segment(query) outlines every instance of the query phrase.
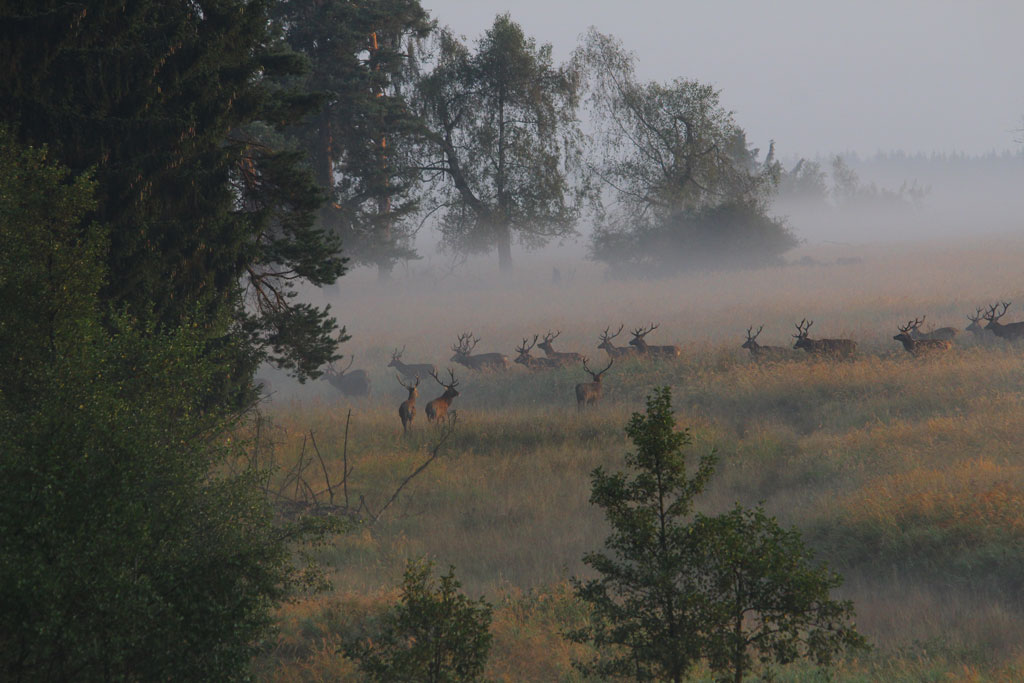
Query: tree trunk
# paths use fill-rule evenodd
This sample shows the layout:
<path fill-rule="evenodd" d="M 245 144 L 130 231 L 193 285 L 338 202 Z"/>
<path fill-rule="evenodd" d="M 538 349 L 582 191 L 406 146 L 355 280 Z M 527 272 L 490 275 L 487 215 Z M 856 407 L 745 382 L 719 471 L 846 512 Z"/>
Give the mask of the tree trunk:
<path fill-rule="evenodd" d="M 500 228 L 497 237 L 497 247 L 499 259 L 499 270 L 502 272 L 510 272 L 513 268 L 511 253 L 511 230 L 506 226 Z"/>
<path fill-rule="evenodd" d="M 382 261 L 377 263 L 377 276 L 378 282 L 385 282 L 390 281 L 393 268 L 393 264 L 389 261 Z"/>

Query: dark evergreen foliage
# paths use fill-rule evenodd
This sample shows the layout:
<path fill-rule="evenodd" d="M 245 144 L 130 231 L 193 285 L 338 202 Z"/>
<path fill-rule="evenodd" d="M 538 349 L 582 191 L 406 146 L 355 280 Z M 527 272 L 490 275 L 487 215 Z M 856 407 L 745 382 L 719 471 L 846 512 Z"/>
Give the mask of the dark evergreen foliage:
<path fill-rule="evenodd" d="M 344 0 L 283 0 L 275 4 L 273 12 L 290 47 L 309 58 L 310 72 L 296 80 L 304 89 L 318 94 L 321 100 L 315 110 L 289 132 L 308 155 L 319 186 L 330 199 L 320 211 L 321 226 L 341 239 L 348 257 L 357 264 L 376 265 L 382 275 L 388 274 L 396 261 L 418 257 L 411 245 L 415 225 L 412 219 L 419 205 L 416 191 L 419 175 L 416 159 L 423 132 L 422 125 L 407 100 L 416 59 L 416 45 L 433 27 L 418 0 L 377 0 L 355 3 Z"/>
<path fill-rule="evenodd" d="M 109 276 L 102 297 L 139 318 L 172 327 L 196 315 L 213 353 L 234 358 L 222 381 L 239 401 L 255 365 L 265 356 L 294 369 L 299 379 L 315 375 L 319 366 L 337 356 L 324 333 L 335 326 L 327 311 L 294 308 L 292 284 L 299 278 L 318 284 L 333 282 L 343 271 L 337 243 L 310 227 L 322 198 L 293 152 L 271 145 L 265 131 L 286 126 L 310 104 L 308 94 L 281 89 L 274 79 L 302 68 L 303 62 L 272 37 L 266 0 L 198 0 L 186 3 L 107 1 L 15 0 L 0 9 L 0 33 L 5 67 L 0 70 L 0 113 L 24 144 L 44 145 L 76 175 L 92 170 L 97 182 L 95 218 L 110 228 Z M 272 338 L 284 341 L 276 348 L 248 347 L 249 340 Z M 246 308 L 243 289 L 249 287 L 258 306 Z M 242 328 L 260 331 L 246 337 Z"/>

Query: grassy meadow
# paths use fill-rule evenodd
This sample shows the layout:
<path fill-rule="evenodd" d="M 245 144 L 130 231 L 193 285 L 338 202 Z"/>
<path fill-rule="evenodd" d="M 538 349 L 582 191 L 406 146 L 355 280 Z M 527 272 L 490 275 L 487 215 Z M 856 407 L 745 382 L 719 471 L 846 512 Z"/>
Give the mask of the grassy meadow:
<path fill-rule="evenodd" d="M 964 327 L 976 307 L 1001 299 L 1015 302 L 1004 321 L 1024 319 L 1024 243 L 1005 241 L 975 244 L 804 249 L 808 265 L 744 272 L 714 272 L 656 281 L 603 281 L 599 270 L 581 263 L 571 281 L 551 284 L 551 262 L 525 266 L 512 277 L 497 279 L 489 262 L 445 278 L 424 270 L 381 287 L 361 272 L 344 278 L 334 309 L 353 337 L 344 347 L 371 376 L 375 390 L 369 399 L 342 398 L 323 382 L 295 388 L 272 376 L 275 394 L 264 407 L 263 435 L 284 476 L 314 435 L 324 464 L 307 470 L 312 488 L 323 490 L 325 471 L 339 499 L 344 459 L 348 461 L 347 497 L 378 511 L 407 476 L 425 461 L 440 432 L 424 422 L 423 405 L 442 391 L 429 377 L 422 380 L 414 430 L 404 438 L 396 409 L 406 395 L 387 366 L 392 348 L 406 346 L 405 360 L 446 366 L 457 333 L 471 331 L 482 339 L 476 351 L 508 353 L 527 335 L 560 328 L 556 349 L 583 351 L 603 368 L 606 356 L 595 348 L 601 330 L 660 323 L 648 343 L 682 345 L 679 360 L 617 362 L 604 377 L 605 396 L 598 406 L 577 414 L 573 385 L 588 378 L 576 367 L 545 373 L 477 374 L 453 364 L 460 382 L 455 428 L 434 462 L 411 482 L 375 523 L 363 525 L 317 552 L 334 587 L 290 603 L 281 610 L 278 642 L 258 664 L 261 679 L 290 681 L 359 680 L 354 665 L 336 652 L 343 640 L 369 631 L 382 611 L 395 600 L 406 559 L 422 555 L 454 567 L 466 593 L 486 596 L 495 606 L 489 680 L 580 680 L 570 661 L 587 653 L 558 635 L 585 617 L 567 581 L 586 572 L 580 557 L 600 545 L 607 532 L 602 515 L 588 504 L 591 471 L 596 467 L 619 468 L 629 445 L 622 428 L 653 385 L 671 385 L 678 421 L 695 435 L 694 457 L 713 448 L 719 453 L 719 470 L 697 505 L 705 513 L 762 501 L 770 513 L 801 530 L 807 543 L 847 579 L 838 596 L 855 601 L 858 628 L 875 645 L 872 651 L 842 662 L 828 674 L 804 663 L 773 672 L 777 680 L 1020 680 L 1024 672 L 1024 347 L 973 339 L 963 331 L 952 353 L 914 359 L 893 339 L 897 325 L 926 313 L 928 325 Z M 765 325 L 759 342 L 787 346 L 800 318 L 814 319 L 811 336 L 852 337 L 861 347 L 855 360 L 828 363 L 795 353 L 792 360 L 758 365 L 740 347 L 747 327 Z"/>

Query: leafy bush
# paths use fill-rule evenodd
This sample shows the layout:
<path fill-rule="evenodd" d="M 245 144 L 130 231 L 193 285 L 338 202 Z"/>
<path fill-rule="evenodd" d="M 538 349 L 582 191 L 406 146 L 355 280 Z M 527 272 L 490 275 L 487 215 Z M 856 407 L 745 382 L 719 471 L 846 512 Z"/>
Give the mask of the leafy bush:
<path fill-rule="evenodd" d="M 438 587 L 431 578 L 434 563 L 427 561 L 414 561 L 407 564 L 400 603 L 385 616 L 378 635 L 348 644 L 345 648 L 346 655 L 358 660 L 361 669 L 375 681 L 394 682 L 428 682 L 432 683 L 480 680 L 483 672 L 492 639 L 489 629 L 492 618 L 492 606 L 482 599 L 474 601 L 459 593 L 460 583 L 456 580 L 453 566 L 441 578 Z"/>

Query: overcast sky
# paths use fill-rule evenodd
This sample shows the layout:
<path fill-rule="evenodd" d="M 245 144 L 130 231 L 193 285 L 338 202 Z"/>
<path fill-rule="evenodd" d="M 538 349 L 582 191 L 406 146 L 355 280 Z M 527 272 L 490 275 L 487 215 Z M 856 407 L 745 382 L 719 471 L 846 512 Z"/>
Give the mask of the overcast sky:
<path fill-rule="evenodd" d="M 1020 149 L 1024 112 L 1024 0 L 516 0 L 422 0 L 432 17 L 473 41 L 492 23 L 496 14 L 507 11 L 539 42 L 552 43 L 557 60 L 565 60 L 589 25 L 616 36 L 637 55 L 640 76 L 660 81 L 680 77 L 711 83 L 720 89 L 722 104 L 735 112 L 751 143 L 764 149 L 773 138 L 782 157 L 852 151 L 867 155 L 880 151 L 980 153 Z"/>

